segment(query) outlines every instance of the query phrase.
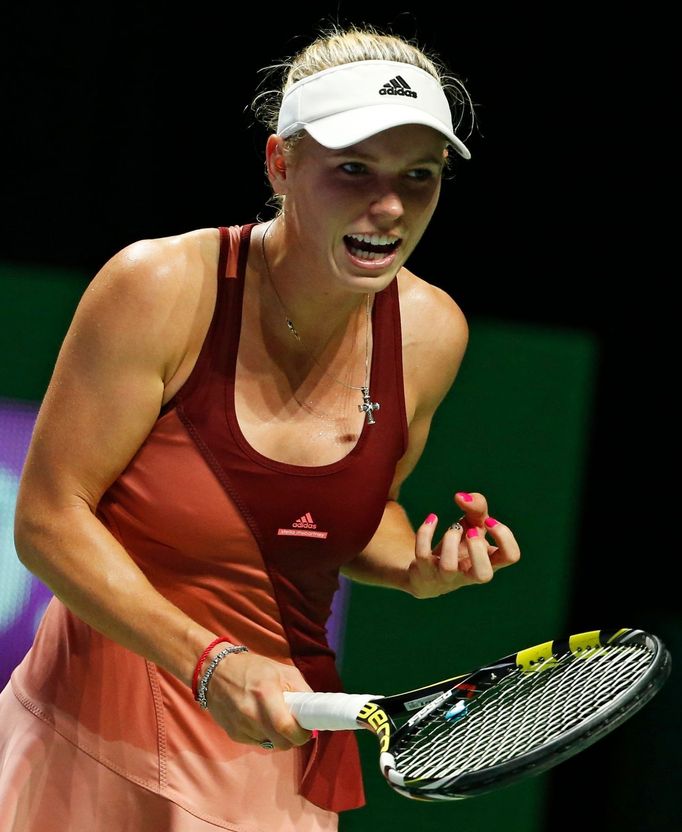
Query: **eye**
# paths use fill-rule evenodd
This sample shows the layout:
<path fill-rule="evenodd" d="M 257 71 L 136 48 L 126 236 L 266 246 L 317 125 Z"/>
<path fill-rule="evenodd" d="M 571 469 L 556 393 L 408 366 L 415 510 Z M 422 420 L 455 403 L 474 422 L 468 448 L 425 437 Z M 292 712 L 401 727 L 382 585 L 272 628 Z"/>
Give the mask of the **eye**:
<path fill-rule="evenodd" d="M 366 172 L 366 167 L 364 164 L 357 162 L 346 162 L 339 166 L 341 170 L 350 175 L 357 175 Z"/>
<path fill-rule="evenodd" d="M 421 169 L 414 169 L 408 172 L 408 178 L 418 181 L 425 181 L 429 179 L 433 178 L 434 174 L 432 170 L 427 168 Z"/>

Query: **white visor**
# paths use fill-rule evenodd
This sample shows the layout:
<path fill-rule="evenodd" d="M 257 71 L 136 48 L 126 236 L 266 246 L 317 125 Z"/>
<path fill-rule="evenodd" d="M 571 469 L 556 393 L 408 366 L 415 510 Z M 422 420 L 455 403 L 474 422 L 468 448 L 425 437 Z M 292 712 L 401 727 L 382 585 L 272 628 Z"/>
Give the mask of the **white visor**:
<path fill-rule="evenodd" d="M 284 94 L 279 115 L 277 134 L 286 139 L 303 128 L 320 144 L 332 150 L 353 145 L 389 128 L 409 124 L 422 124 L 440 132 L 464 159 L 472 158 L 463 142 L 455 136 L 449 103 L 438 80 L 426 71 L 406 63 L 380 60 L 372 60 L 343 64 L 309 76 L 293 84 Z"/>

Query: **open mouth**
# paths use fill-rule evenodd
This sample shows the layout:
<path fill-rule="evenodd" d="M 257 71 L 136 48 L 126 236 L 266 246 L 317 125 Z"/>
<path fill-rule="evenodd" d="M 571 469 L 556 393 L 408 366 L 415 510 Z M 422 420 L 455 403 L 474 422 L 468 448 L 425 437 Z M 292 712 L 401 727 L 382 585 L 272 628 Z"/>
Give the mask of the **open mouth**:
<path fill-rule="evenodd" d="M 357 259 L 368 262 L 383 261 L 389 258 L 400 246 L 402 241 L 401 238 L 389 237 L 385 235 L 366 235 L 347 235 L 343 238 L 347 249 L 352 256 Z"/>

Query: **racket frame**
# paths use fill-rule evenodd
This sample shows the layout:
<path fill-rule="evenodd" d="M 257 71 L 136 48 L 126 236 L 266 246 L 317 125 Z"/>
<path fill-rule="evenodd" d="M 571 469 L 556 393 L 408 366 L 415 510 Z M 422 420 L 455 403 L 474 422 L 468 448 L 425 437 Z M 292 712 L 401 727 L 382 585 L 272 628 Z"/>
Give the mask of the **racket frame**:
<path fill-rule="evenodd" d="M 379 742 L 379 766 L 390 787 L 407 797 L 429 801 L 456 800 L 476 796 L 513 783 L 529 775 L 539 774 L 588 747 L 623 723 L 653 698 L 669 676 L 671 665 L 671 656 L 659 638 L 643 631 L 625 628 L 617 630 L 596 630 L 558 639 L 518 651 L 478 670 L 424 687 L 393 695 L 369 700 L 357 716 L 357 724 L 375 733 Z M 616 645 L 642 645 L 652 653 L 652 662 L 640 679 L 629 688 L 621 704 L 613 709 L 602 708 L 585 721 L 551 741 L 514 759 L 487 768 L 439 778 L 408 779 L 398 770 L 393 752 L 398 742 L 417 727 L 434 710 L 448 700 L 471 699 L 497 683 L 502 677 L 520 669 L 530 672 L 540 672 L 560 656 L 570 652 L 578 657 L 587 656 L 601 648 Z M 424 700 L 428 700 L 402 724 L 397 725 L 395 720 Z"/>

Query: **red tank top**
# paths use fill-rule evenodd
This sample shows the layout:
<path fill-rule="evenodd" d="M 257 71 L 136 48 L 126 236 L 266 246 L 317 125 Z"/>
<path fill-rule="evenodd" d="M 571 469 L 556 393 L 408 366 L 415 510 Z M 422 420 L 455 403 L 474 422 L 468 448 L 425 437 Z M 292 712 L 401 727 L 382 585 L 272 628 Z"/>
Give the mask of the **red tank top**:
<path fill-rule="evenodd" d="M 407 427 L 403 394 L 400 316 L 396 280 L 376 296 L 373 311 L 372 397 L 382 405 L 372 426 L 365 423 L 356 446 L 339 462 L 314 468 L 271 461 L 251 448 L 239 429 L 234 406 L 235 375 L 248 249 L 253 225 L 222 227 L 216 305 L 198 360 L 184 386 L 165 407 L 138 452 L 101 499 L 96 513 L 160 593 L 206 628 L 283 663 L 295 663 L 313 689 L 334 691 L 342 689 L 325 628 L 338 582 L 338 569 L 364 549 L 380 522 L 397 462 L 407 447 Z M 289 756 L 269 755 L 231 740 L 179 679 L 94 630 L 53 597 L 42 620 L 32 648 L 12 676 L 12 689 L 25 707 L 95 759 L 134 782 L 168 798 L 202 818 L 230 828 L 254 814 L 247 782 L 252 786 L 276 765 L 290 773 L 295 758 L 299 793 L 316 805 L 335 812 L 362 806 L 364 798 L 355 732 L 324 732 Z"/>
<path fill-rule="evenodd" d="M 408 446 L 402 370 L 402 345 L 397 280 L 376 295 L 372 313 L 373 350 L 370 373 L 372 398 L 381 405 L 372 425 L 365 422 L 356 446 L 338 462 L 315 467 L 286 464 L 266 458 L 249 445 L 241 431 L 236 417 L 234 398 L 236 362 L 240 336 L 245 270 L 253 223 L 242 227 L 236 273 L 228 273 L 230 229 L 222 227 L 217 297 L 214 314 L 199 357 L 187 382 L 163 410 L 174 408 L 210 467 L 242 514 L 260 548 L 274 591 L 294 662 L 313 690 L 338 691 L 342 688 L 325 630 L 338 580 L 338 569 L 364 549 L 380 523 L 397 463 Z M 326 805 L 325 793 L 338 772 L 358 768 L 356 744 L 343 734 L 325 732 L 315 748 L 317 776 L 301 792 L 318 805 Z M 356 796 L 362 800 L 360 787 Z"/>

